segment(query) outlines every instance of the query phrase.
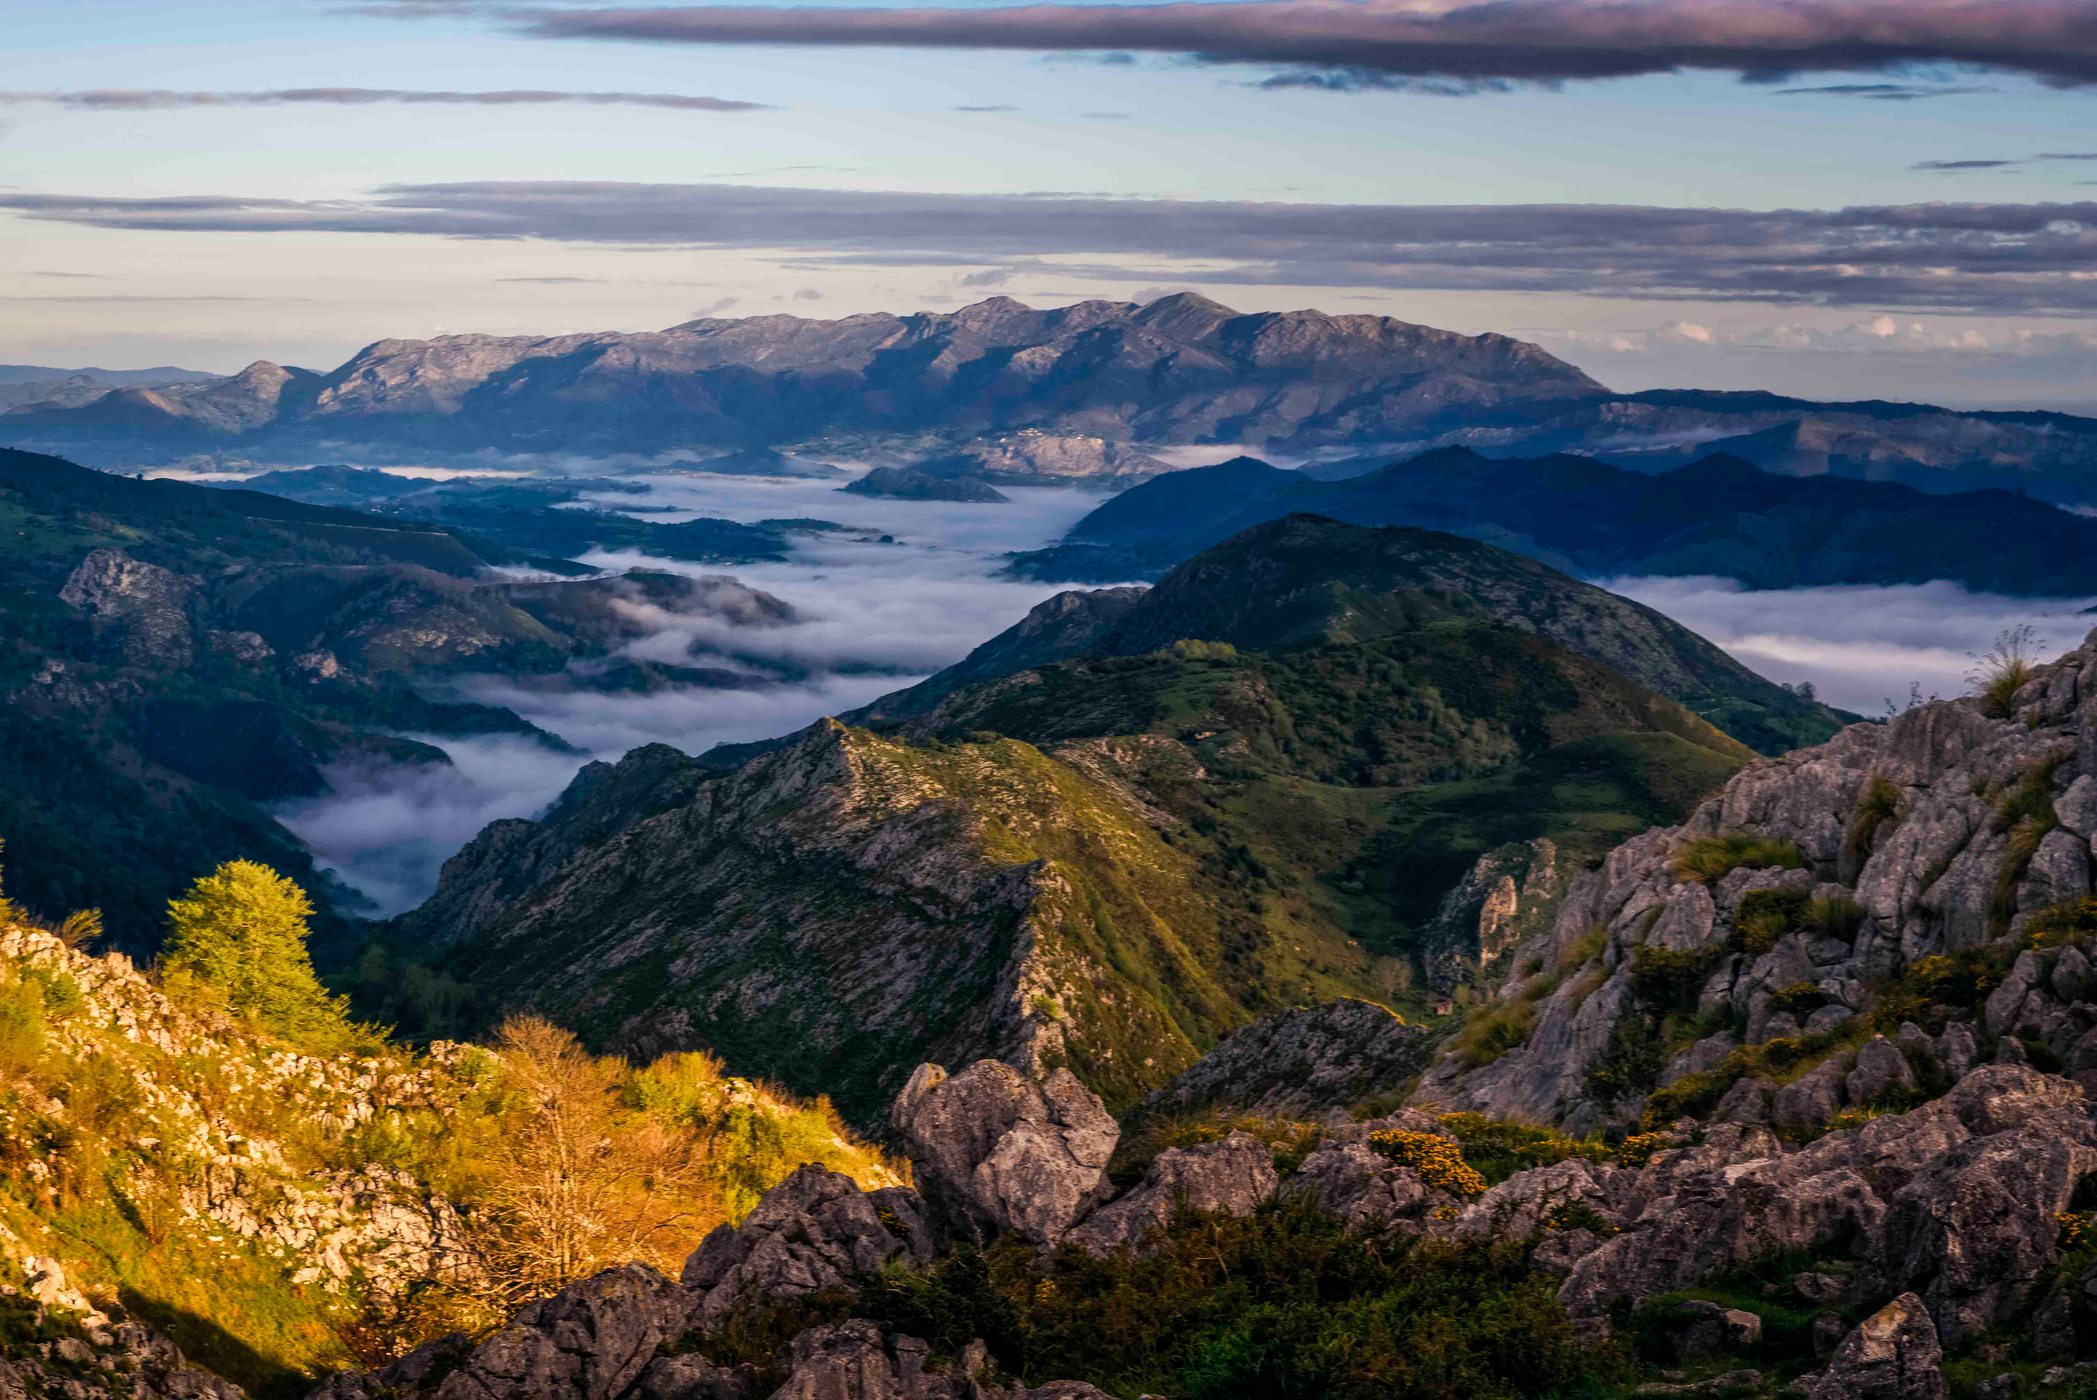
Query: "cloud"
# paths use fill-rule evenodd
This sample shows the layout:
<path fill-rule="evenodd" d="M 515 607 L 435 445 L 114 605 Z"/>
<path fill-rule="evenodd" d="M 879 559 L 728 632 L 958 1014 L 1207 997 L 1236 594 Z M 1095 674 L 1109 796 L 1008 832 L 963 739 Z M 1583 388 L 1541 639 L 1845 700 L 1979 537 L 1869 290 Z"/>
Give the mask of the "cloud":
<path fill-rule="evenodd" d="M 1076 4 L 1046 3 L 977 7 L 659 6 L 522 7 L 495 11 L 513 28 L 548 39 L 601 39 L 676 44 L 765 44 L 1170 54 L 1209 64 L 1253 65 L 1379 79 L 1438 80 L 1460 85 L 1553 84 L 1685 71 L 1713 71 L 1765 83 L 1813 72 L 1897 72 L 1920 65 L 1951 65 L 2025 74 L 2062 87 L 2097 82 L 2097 14 L 2085 0 L 1690 0 L 1686 3 L 1626 3 L 1620 0 L 1246 0 L 1241 3 Z"/>
<path fill-rule="evenodd" d="M 648 505 L 674 507 L 671 519 L 705 515 L 738 519 L 843 517 L 868 537 L 802 536 L 788 561 L 739 568 L 741 581 L 789 602 L 796 619 L 784 625 L 739 626 L 731 615 L 676 614 L 630 606 L 623 615 L 655 629 L 626 650 L 632 658 L 736 669 L 754 680 L 746 689 L 685 687 L 647 694 L 606 694 L 551 678 L 467 677 L 457 685 L 462 696 L 512 708 L 595 758 L 612 759 L 641 744 L 663 742 L 695 755 L 718 743 L 753 741 L 792 732 L 822 716 L 847 712 L 956 659 L 1060 588 L 993 578 L 1007 551 L 1037 547 L 1062 534 L 1101 499 L 1077 490 L 1016 489 L 1008 506 L 902 502 L 838 495 L 835 481 L 772 480 L 675 473 L 646 477 Z M 348 765 L 329 774 L 333 793 L 284 805 L 279 816 L 334 870 L 388 915 L 412 906 L 433 890 L 442 863 L 491 820 L 535 815 L 560 793 L 584 759 L 511 737 L 458 739 L 415 735 L 449 753 L 452 767 Z M 717 577 L 719 569 L 633 555 L 605 555 L 590 562 Z M 635 504 L 632 493 L 601 493 L 591 499 L 608 509 Z"/>
<path fill-rule="evenodd" d="M 1997 169 L 2016 166 L 2026 163 L 2016 159 L 1963 159 L 1959 160 L 1929 160 L 1916 163 L 1911 168 L 1918 171 L 1955 172 Z"/>
<path fill-rule="evenodd" d="M 1623 298 L 1784 303 L 1908 311 L 2087 315 L 2097 311 L 2097 203 L 1934 203 L 1819 210 L 1759 210 L 1595 205 L 1345 205 L 1124 198 L 1063 194 L 945 194 L 699 184 L 477 182 L 386 186 L 361 199 L 305 200 L 206 195 L 151 198 L 0 191 L 0 207 L 43 222 L 142 230 L 272 233 L 312 231 L 568 242 L 627 247 L 738 248 L 771 253 L 801 268 L 978 265 L 1033 260 L 1043 276 L 1153 283 L 1561 293 Z"/>
<path fill-rule="evenodd" d="M 1967 85 L 1930 85 L 1894 82 L 1856 83 L 1790 87 L 1777 90 L 1779 96 L 1821 95 L 1880 101 L 1905 102 L 1952 96 L 1969 95 L 1993 91 L 1989 88 Z"/>
<path fill-rule="evenodd" d="M 150 89 L 94 89 L 55 91 L 0 91 L 0 104 L 43 104 L 88 111 L 149 111 L 198 108 L 265 107 L 296 105 L 350 106 L 397 105 L 447 105 L 508 107 L 534 105 L 632 106 L 685 111 L 728 112 L 770 110 L 763 104 L 697 95 L 618 91 L 572 92 L 526 89 L 486 91 L 459 91 L 328 87 L 245 91 L 197 91 Z"/>
<path fill-rule="evenodd" d="M 544 285 L 569 285 L 604 284 L 606 279 L 576 276 L 511 276 L 494 279 L 499 283 L 510 283 Z"/>
<path fill-rule="evenodd" d="M 956 112 L 977 114 L 1008 113 L 1020 110 L 1017 106 L 1002 104 L 984 104 L 982 105 L 959 105 L 950 109 Z"/>
<path fill-rule="evenodd" d="M 692 311 L 688 319 L 697 320 L 716 317 L 740 304 L 741 298 L 731 295 L 722 297 Z"/>
<path fill-rule="evenodd" d="M 2079 644 L 2096 619 L 2081 613 L 2089 600 L 2033 600 L 1971 593 L 1950 582 L 1891 587 L 1855 586 L 1748 592 L 1732 581 L 1709 578 L 1622 578 L 1599 581 L 1603 587 L 1651 606 L 1711 640 L 1760 673 L 1785 683 L 1812 682 L 1823 700 L 1859 713 L 1881 714 L 1888 699 L 1904 705 L 1913 684 L 1925 695 L 1947 698 L 1965 693 L 1973 661 L 2004 629 L 2030 623 L 2049 644 L 2049 655 Z"/>

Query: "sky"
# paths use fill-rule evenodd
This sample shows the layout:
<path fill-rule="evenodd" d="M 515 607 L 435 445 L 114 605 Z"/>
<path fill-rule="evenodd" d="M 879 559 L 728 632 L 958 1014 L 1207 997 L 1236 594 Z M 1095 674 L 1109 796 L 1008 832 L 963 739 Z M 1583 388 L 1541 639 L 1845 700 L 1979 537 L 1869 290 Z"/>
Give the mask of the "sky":
<path fill-rule="evenodd" d="M 772 7 L 461 0 L 0 0 L 0 362 L 232 370 L 257 357 L 327 369 L 377 338 L 658 328 L 703 315 L 943 310 L 998 292 L 1041 305 L 1194 288 L 1247 311 L 1313 306 L 1531 338 L 1620 389 L 1678 385 L 2097 411 L 2097 0 L 1226 0 L 1216 3 Z"/>

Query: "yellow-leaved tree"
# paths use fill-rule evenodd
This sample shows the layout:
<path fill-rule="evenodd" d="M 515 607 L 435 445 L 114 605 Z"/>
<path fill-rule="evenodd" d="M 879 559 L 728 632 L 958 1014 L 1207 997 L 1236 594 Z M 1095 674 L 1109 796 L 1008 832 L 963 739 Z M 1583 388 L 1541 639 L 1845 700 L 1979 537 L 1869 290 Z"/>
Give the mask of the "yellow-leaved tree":
<path fill-rule="evenodd" d="M 185 894 L 169 903 L 170 935 L 161 956 L 161 975 L 172 985 L 191 985 L 231 1014 L 251 1021 L 276 1034 L 314 1048 L 332 1048 L 353 1035 L 342 998 L 327 992 L 315 973 L 307 946 L 313 909 L 308 897 L 295 883 L 260 863 L 236 859 L 197 879 Z"/>

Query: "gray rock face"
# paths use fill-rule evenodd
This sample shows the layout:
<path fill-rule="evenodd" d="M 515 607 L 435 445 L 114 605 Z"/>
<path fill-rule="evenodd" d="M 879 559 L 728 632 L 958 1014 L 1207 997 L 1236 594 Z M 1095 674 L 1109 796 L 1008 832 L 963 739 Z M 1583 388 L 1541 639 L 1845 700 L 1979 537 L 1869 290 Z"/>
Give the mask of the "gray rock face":
<path fill-rule="evenodd" d="M 681 1283 L 701 1296 L 693 1316 L 701 1327 L 717 1327 L 741 1306 L 847 1287 L 898 1257 L 929 1264 L 933 1251 L 932 1233 L 916 1193 L 898 1187 L 866 1194 L 851 1178 L 810 1163 L 769 1192 L 739 1227 L 720 1225 L 685 1263 Z"/>
<path fill-rule="evenodd" d="M 985 1060 L 949 1077 L 939 1065 L 921 1065 L 893 1106 L 893 1121 L 914 1167 L 919 1187 L 941 1223 L 961 1236 L 982 1239 L 1010 1233 L 1037 1245 L 1057 1245 L 1106 1192 L 1104 1171 L 1120 1135 L 1118 1126 L 1098 1098 L 1067 1070 L 1056 1069 L 1038 1084 L 1005 1063 Z"/>
<path fill-rule="evenodd" d="M 1509 845 L 1481 856 L 1462 881 L 1445 896 L 1432 919 L 1420 929 L 1416 943 L 1431 986 L 1441 991 L 1491 971 L 1530 923 L 1542 919 L 1551 903 L 1563 892 L 1563 879 L 1554 842 L 1542 838 Z"/>
<path fill-rule="evenodd" d="M 195 639 L 186 608 L 196 581 L 130 557 L 119 549 L 95 549 L 76 567 L 61 590 L 59 599 L 91 618 L 117 629 L 127 664 L 160 671 L 187 669 L 195 660 Z"/>
<path fill-rule="evenodd" d="M 314 1400 L 360 1400 L 412 1396 L 436 1400 L 622 1400 L 640 1381 L 663 1346 L 681 1336 L 687 1327 L 689 1299 L 682 1289 L 652 1269 L 635 1263 L 598 1274 L 520 1311 L 510 1324 L 475 1346 L 457 1337 L 429 1345 L 373 1374 L 339 1373 L 314 1392 Z"/>
<path fill-rule="evenodd" d="M 1569 976 L 1538 1002 L 1527 1041 L 1482 1068 L 1444 1059 L 1423 1077 L 1418 1095 L 1458 1108 L 1559 1124 L 1578 1132 L 1633 1123 L 1639 1095 L 1599 1096 L 1589 1074 L 1634 1004 L 1629 972 L 1641 949 L 1699 956 L 1712 968 L 1695 1009 L 1735 1022 L 1749 1045 L 1830 1033 L 1870 1010 L 1876 990 L 1925 959 L 2019 936 L 2032 914 L 2091 889 L 2088 838 L 2077 826 L 2097 823 L 2097 637 L 2035 673 L 2004 717 L 1990 716 L 1975 699 L 1930 703 L 1882 724 L 1854 725 L 1823 745 L 1751 764 L 1679 828 L 1635 837 L 1572 882 L 1549 932 L 1525 942 L 1517 955 L 1548 967 L 1597 928 L 1606 933 L 1601 983 Z M 2004 1051 L 1996 1037 L 2041 1041 L 2064 1060 L 2097 1023 L 2097 1009 L 2075 1011 L 2089 990 L 2083 955 L 2029 953 L 1988 999 L 1980 1030 L 1991 1040 L 1984 1048 L 1954 1028 L 1934 1058 L 1950 1077 Z M 1791 1132 L 1813 1132 L 1841 1108 L 1914 1088 L 1921 1068 L 1907 1047 L 1880 1043 L 1840 1073 L 1820 1068 L 1772 1096 L 1771 1119 Z M 1676 871 L 1683 851 L 1743 833 L 1796 850 L 1799 869 L 1740 867 L 1707 883 Z M 2047 801 L 2064 825 L 2039 840 L 2028 861 L 2015 864 L 2003 813 L 2015 794 Z M 1787 1010 L 1778 995 L 1806 989 L 1820 1005 Z"/>
<path fill-rule="evenodd" d="M 773 1394 L 773 1400 L 972 1400 L 980 1393 L 971 1376 L 931 1372 L 927 1367 L 929 1348 L 921 1341 L 905 1337 L 888 1338 L 874 1322 L 854 1318 L 838 1324 L 808 1329 L 793 1339 L 790 1379 Z"/>
<path fill-rule="evenodd" d="M 1279 1181 L 1268 1145 L 1249 1135 L 1235 1131 L 1225 1139 L 1188 1148 L 1165 1150 L 1151 1163 L 1141 1184 L 1091 1215 L 1066 1236 L 1069 1242 L 1096 1253 L 1141 1244 L 1148 1234 L 1168 1224 L 1180 1204 L 1201 1211 L 1220 1211 L 1236 1216 L 1249 1215 L 1274 1195 Z"/>
<path fill-rule="evenodd" d="M 1138 1113 L 1174 1113 L 1206 1108 L 1225 1108 L 1276 1116 L 1302 1116 L 1355 1102 L 1373 1092 L 1405 1081 L 1421 1069 L 1432 1034 L 1373 1002 L 1344 998 L 1317 1007 L 1279 1012 L 1233 1032 L 1176 1079 L 1143 1102 Z"/>
<path fill-rule="evenodd" d="M 1559 1296 L 1577 1316 L 1599 1317 L 1614 1300 L 1651 1297 L 1753 1259 L 1791 1252 L 1850 1257 L 1891 1290 L 1909 1290 L 1922 1299 L 1944 1337 L 1961 1340 L 2013 1315 L 2057 1255 L 2058 1218 L 2081 1179 L 2097 1167 L 2097 1124 L 2077 1085 L 2021 1066 L 1982 1066 L 1942 1098 L 1906 1114 L 1883 1117 L 1788 1152 L 1764 1134 L 1733 1162 L 1709 1155 L 1717 1128 L 1695 1152 L 1662 1154 L 1632 1180 L 1613 1182 L 1604 1197 L 1623 1231 L 1572 1262 Z"/>
<path fill-rule="evenodd" d="M 1921 1300 L 1909 1292 L 1898 1297 L 1863 1322 L 1838 1346 L 1827 1369 L 1801 1384 L 1807 1400 L 1944 1400 L 1949 1392 L 1942 1368 L 1943 1355 L 1937 1332 Z"/>

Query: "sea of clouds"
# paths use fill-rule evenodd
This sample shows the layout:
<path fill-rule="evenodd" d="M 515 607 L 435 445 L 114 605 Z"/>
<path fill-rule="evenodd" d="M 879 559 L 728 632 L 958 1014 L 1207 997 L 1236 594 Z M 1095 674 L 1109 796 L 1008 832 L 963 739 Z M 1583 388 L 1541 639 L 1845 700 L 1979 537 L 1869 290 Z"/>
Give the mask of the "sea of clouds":
<path fill-rule="evenodd" d="M 822 717 L 854 709 L 954 662 L 1061 588 L 997 577 L 1007 553 L 1048 544 L 1104 499 L 1099 493 L 1059 488 L 1006 488 L 1006 504 L 893 501 L 838 493 L 839 480 L 780 480 L 689 474 L 646 477 L 647 495 L 607 494 L 592 502 L 604 509 L 644 509 L 649 519 L 822 519 L 851 527 L 849 532 L 797 534 L 788 560 L 726 569 L 629 553 L 594 553 L 584 561 L 612 571 L 640 567 L 704 576 L 728 574 L 791 605 L 798 620 L 783 626 L 747 626 L 730 618 L 649 613 L 655 630 L 625 650 L 636 660 L 702 665 L 746 673 L 748 688 L 685 688 L 641 694 L 616 694 L 492 675 L 467 677 L 457 687 L 466 698 L 510 708 L 577 750 L 564 754 L 527 739 L 411 736 L 445 751 L 452 766 L 366 766 L 334 770 L 328 796 L 285 804 L 277 814 L 315 852 L 316 859 L 386 915 L 411 908 L 434 889 L 443 863 L 492 820 L 533 816 L 557 797 L 585 761 L 612 760 L 643 744 L 664 743 L 689 753 L 791 733 Z"/>
<path fill-rule="evenodd" d="M 574 748 L 566 754 L 527 739 L 413 736 L 445 750 L 452 766 L 342 769 L 329 796 L 285 805 L 280 815 L 330 869 L 386 914 L 412 907 L 433 890 L 443 863 L 492 820 L 533 816 L 555 799 L 585 761 L 612 760 L 640 745 L 662 742 L 689 753 L 791 733 L 823 716 L 846 712 L 954 662 L 1059 589 L 997 576 L 1007 554 L 1051 543 L 1104 498 L 1076 489 L 1007 488 L 1007 504 L 894 501 L 839 494 L 837 480 L 779 480 L 676 473 L 645 478 L 648 494 L 607 494 L 592 502 L 601 508 L 644 510 L 652 520 L 821 518 L 852 527 L 846 532 L 797 534 L 788 560 L 726 569 L 625 553 L 595 553 L 585 561 L 611 571 L 640 567 L 703 575 L 727 574 L 792 606 L 795 622 L 757 627 L 727 616 L 652 615 L 653 631 L 626 650 L 636 660 L 702 665 L 741 673 L 742 686 L 620 694 L 492 675 L 468 677 L 458 687 L 467 698 L 512 709 Z M 1910 698 L 1962 694 L 1977 656 L 2008 628 L 2030 625 L 2052 654 L 2079 643 L 2096 618 L 2082 614 L 2091 600 L 2031 600 L 1972 594 L 1950 583 L 1755 592 L 1712 578 L 1622 578 L 1600 582 L 1685 623 L 1772 680 L 1811 683 L 1827 702 L 1871 717 Z"/>

